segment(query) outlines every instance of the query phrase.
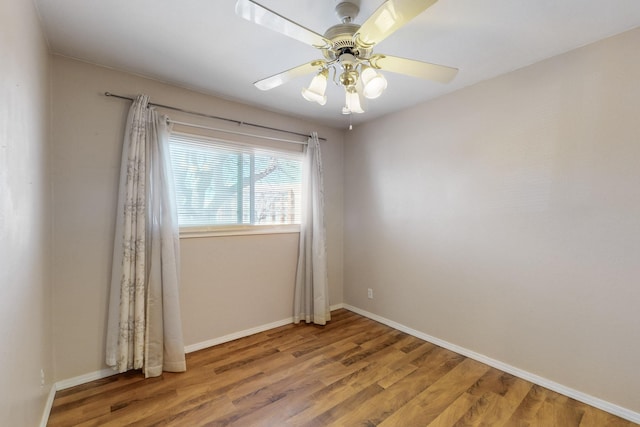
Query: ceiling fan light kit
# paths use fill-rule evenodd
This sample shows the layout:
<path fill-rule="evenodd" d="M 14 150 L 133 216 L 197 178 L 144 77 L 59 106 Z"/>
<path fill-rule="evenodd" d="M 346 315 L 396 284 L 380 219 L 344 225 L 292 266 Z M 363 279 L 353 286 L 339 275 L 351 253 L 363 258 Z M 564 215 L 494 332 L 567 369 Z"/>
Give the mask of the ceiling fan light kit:
<path fill-rule="evenodd" d="M 378 70 L 383 70 L 446 83 L 454 78 L 458 70 L 451 67 L 381 54 L 373 54 L 374 46 L 435 3 L 438 0 L 387 0 L 361 25 L 353 23 L 359 12 L 359 0 L 351 0 L 338 3 L 335 7 L 335 11 L 341 23 L 331 27 L 321 35 L 300 25 L 252 0 L 238 0 L 236 4 L 236 14 L 247 20 L 293 38 L 319 49 L 324 57 L 255 82 L 255 86 L 262 90 L 272 89 L 302 75 L 317 72 L 307 88 L 302 89 L 303 99 L 323 105 L 327 103 L 326 89 L 329 78 L 329 69 L 333 71 L 333 82 L 345 90 L 345 104 L 342 110 L 342 114 L 364 113 L 360 96 L 371 99 L 379 98 L 387 87 L 387 80 Z"/>

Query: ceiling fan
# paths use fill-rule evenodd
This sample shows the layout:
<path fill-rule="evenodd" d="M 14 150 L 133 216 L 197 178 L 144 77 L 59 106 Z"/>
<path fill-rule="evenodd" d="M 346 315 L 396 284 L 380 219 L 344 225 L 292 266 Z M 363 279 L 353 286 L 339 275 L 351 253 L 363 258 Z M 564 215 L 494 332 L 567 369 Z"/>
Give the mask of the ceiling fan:
<path fill-rule="evenodd" d="M 380 96 L 387 86 L 386 78 L 377 70 L 382 70 L 445 83 L 451 81 L 458 72 L 456 68 L 382 54 L 374 53 L 373 47 L 434 4 L 438 0 L 386 0 L 361 26 L 353 22 L 359 12 L 360 0 L 351 0 L 337 3 L 335 11 L 341 23 L 331 27 L 322 35 L 306 28 L 267 8 L 252 0 L 238 0 L 236 6 L 236 14 L 245 19 L 295 39 L 318 49 L 322 52 L 323 58 L 317 59 L 269 77 L 257 81 L 253 84 L 260 90 L 270 90 L 300 76 L 316 72 L 308 88 L 302 89 L 302 96 L 306 99 L 324 106 L 327 99 L 325 93 L 330 70 L 333 71 L 333 81 L 342 86 L 345 91 L 345 105 L 342 110 L 342 114 L 363 113 L 360 96 L 372 99 Z"/>

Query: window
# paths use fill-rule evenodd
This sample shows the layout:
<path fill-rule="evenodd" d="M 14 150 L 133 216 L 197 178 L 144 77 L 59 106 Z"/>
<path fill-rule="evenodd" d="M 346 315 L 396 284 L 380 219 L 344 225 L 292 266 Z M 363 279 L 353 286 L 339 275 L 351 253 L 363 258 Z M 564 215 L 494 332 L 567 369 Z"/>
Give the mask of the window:
<path fill-rule="evenodd" d="M 223 230 L 235 226 L 257 228 L 252 226 L 269 225 L 300 224 L 301 167 L 302 153 L 227 142 L 195 135 L 171 134 L 170 147 L 176 192 L 178 216 L 181 229 L 195 227 L 200 229 Z"/>

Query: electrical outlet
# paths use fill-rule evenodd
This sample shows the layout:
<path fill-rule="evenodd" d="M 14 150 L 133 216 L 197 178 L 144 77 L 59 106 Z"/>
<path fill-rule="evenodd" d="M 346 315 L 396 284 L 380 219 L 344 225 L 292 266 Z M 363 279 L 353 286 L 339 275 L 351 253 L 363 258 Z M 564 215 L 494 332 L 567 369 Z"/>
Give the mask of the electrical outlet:
<path fill-rule="evenodd" d="M 373 299 L 373 292 L 372 288 L 368 288 L 367 291 L 367 296 L 369 299 Z"/>
<path fill-rule="evenodd" d="M 43 369 L 41 369 L 40 372 L 41 386 L 44 386 L 45 384 L 45 373 Z"/>

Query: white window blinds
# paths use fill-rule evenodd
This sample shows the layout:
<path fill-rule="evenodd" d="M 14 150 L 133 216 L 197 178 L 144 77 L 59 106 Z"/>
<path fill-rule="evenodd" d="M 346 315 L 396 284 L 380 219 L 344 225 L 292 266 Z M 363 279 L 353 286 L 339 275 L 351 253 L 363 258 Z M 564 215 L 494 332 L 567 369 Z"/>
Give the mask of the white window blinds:
<path fill-rule="evenodd" d="M 301 165 L 302 153 L 286 151 L 216 140 L 194 135 L 172 134 L 170 138 L 170 144 L 178 211 L 179 223 L 181 227 L 202 227 L 238 225 L 300 224 Z"/>

